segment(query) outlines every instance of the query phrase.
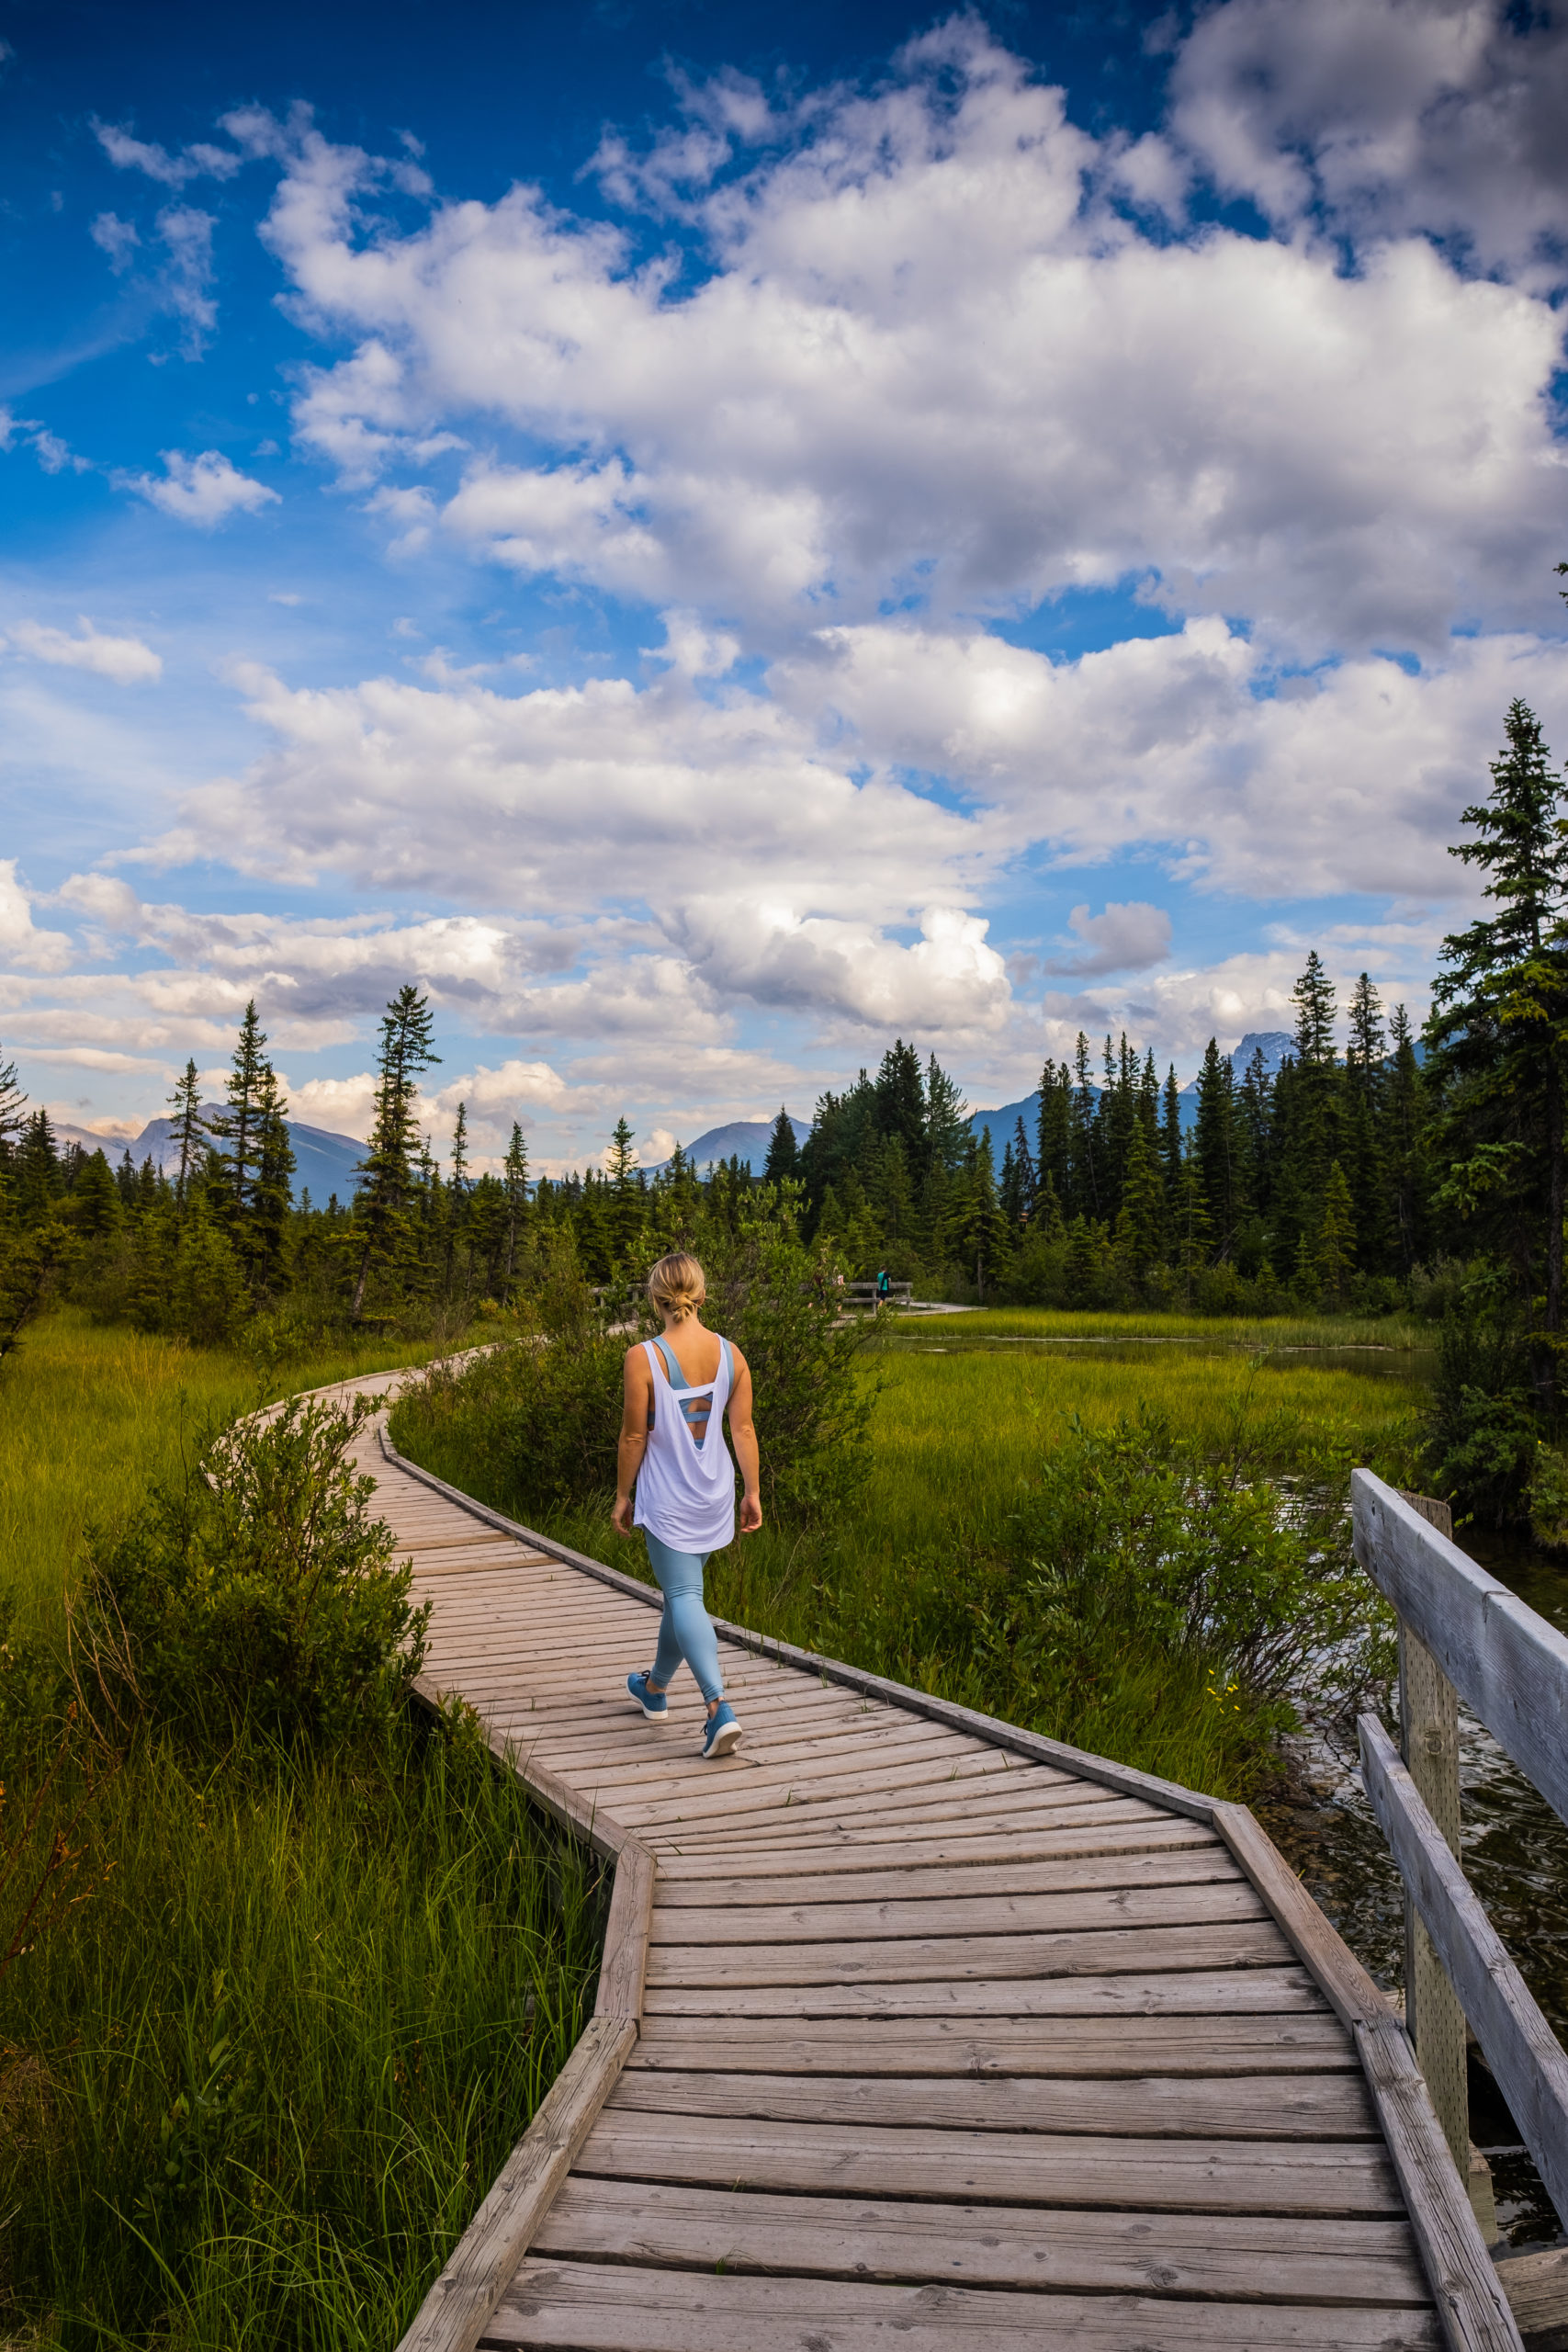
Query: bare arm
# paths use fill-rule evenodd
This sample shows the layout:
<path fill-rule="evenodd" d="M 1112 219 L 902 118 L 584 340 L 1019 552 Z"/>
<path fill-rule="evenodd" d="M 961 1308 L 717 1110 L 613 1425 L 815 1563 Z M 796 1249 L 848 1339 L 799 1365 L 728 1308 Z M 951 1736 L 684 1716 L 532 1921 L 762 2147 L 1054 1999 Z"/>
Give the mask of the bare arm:
<path fill-rule="evenodd" d="M 623 1422 L 617 1446 L 617 1492 L 611 1522 L 616 1532 L 626 1536 L 633 1532 L 633 1489 L 647 1447 L 649 1412 L 652 1397 L 652 1384 L 647 1358 L 640 1345 L 627 1351 L 625 1366 Z"/>
<path fill-rule="evenodd" d="M 727 1409 L 733 1448 L 743 1478 L 743 1496 L 739 1517 L 739 1529 L 742 1533 L 758 1531 L 763 1522 L 760 1493 L 760 1455 L 752 1418 L 752 1385 L 750 1371 L 739 1350 L 732 1348 L 736 1376 Z"/>

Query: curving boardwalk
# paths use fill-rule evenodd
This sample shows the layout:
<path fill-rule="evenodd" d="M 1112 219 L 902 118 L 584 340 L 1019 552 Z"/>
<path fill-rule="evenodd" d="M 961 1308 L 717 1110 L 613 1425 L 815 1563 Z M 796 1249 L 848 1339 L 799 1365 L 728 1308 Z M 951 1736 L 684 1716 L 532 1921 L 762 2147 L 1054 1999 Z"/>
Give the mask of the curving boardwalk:
<path fill-rule="evenodd" d="M 427 1695 L 460 1692 L 539 1798 L 618 1860 L 598 2016 L 404 2340 L 408 2352 L 509 2346 L 573 2352 L 896 2352 L 1061 2346 L 1111 2352 L 1517 2346 L 1519 2341 L 1393 2013 L 1243 1809 L 1222 1805 L 837 1667 L 730 1636 L 725 1668 L 747 1738 L 722 1764 L 697 1758 L 700 1701 L 684 1677 L 666 1731 L 644 1724 L 624 1694 L 624 1673 L 650 1656 L 657 1596 L 483 1511 L 398 1460 L 380 1431 L 361 1451 L 432 1611 Z"/>

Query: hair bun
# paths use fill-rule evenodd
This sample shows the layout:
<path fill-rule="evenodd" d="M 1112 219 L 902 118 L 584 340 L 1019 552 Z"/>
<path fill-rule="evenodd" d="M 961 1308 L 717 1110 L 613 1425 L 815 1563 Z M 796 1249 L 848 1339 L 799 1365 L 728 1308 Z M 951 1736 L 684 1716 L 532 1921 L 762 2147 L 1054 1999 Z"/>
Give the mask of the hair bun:
<path fill-rule="evenodd" d="M 648 1291 L 654 1305 L 666 1316 L 678 1319 L 699 1311 L 705 1300 L 705 1278 L 700 1263 L 687 1252 L 674 1252 L 666 1255 L 654 1265 L 648 1277 Z"/>

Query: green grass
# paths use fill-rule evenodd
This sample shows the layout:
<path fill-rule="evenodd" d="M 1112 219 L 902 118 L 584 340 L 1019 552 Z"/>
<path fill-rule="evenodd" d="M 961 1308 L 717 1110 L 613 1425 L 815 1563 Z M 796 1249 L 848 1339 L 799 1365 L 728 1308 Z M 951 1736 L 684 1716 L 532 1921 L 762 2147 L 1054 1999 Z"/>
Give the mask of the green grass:
<path fill-rule="evenodd" d="M 71 1902 L 0 1977 L 0 2339 L 198 2352 L 357 2352 L 395 2343 L 592 2011 L 605 1891 L 597 1862 L 532 1813 L 518 1781 L 496 1770 L 472 1733 L 410 1722 L 368 1749 L 285 1758 L 244 1741 L 226 1753 L 191 1753 L 141 1735 L 83 1818 Z M 256 1374 L 239 1359 L 178 1350 L 65 1316 L 39 1327 L 3 1378 L 5 1570 L 24 1597 L 23 1627 L 50 1640 L 84 1523 L 134 1511 L 145 1476 L 177 1467 L 184 1423 L 255 1402 Z M 289 1385 L 313 1385 L 409 1356 L 407 1347 L 297 1364 Z M 85 1781 L 82 1757 L 72 1759 L 28 1848 L 35 1868 Z M 30 1763 L 13 1724 L 0 1849 L 26 1811 Z M 0 1951 L 29 1876 L 0 1874 Z"/>
<path fill-rule="evenodd" d="M 1370 1348 L 1401 1351 L 1433 1350 L 1437 1343 L 1436 1328 L 1402 1315 L 1366 1318 L 1341 1317 L 1208 1317 L 1186 1314 L 1124 1311 L 1088 1312 L 1018 1307 L 968 1310 L 946 1315 L 899 1313 L 882 1317 L 882 1329 L 897 1340 L 935 1335 L 944 1340 L 972 1338 L 1076 1340 L 1087 1342 L 1130 1340 L 1186 1343 L 1203 1340 L 1256 1351 L 1304 1348 L 1337 1350 Z"/>
<path fill-rule="evenodd" d="M 434 1351 L 402 1341 L 337 1349 L 300 1360 L 272 1378 L 244 1355 L 96 1325 L 83 1310 L 66 1308 L 33 1328 L 0 1374 L 0 1589 L 14 1593 L 23 1620 L 53 1635 L 61 1629 L 63 1595 L 75 1570 L 84 1530 L 91 1521 L 114 1521 L 135 1508 L 148 1481 L 178 1475 L 182 1454 L 209 1419 L 223 1419 L 290 1391 L 428 1359 Z"/>
<path fill-rule="evenodd" d="M 815 1532 L 766 1529 L 710 1560 L 706 1589 L 714 1613 L 995 1713 L 1014 1707 L 984 1638 L 1012 1519 L 1041 1461 L 1070 1436 L 1074 1417 L 1097 1429 L 1152 1409 L 1206 1450 L 1222 1451 L 1239 1421 L 1283 1468 L 1310 1447 L 1336 1444 L 1397 1476 L 1409 1463 L 1422 1392 L 1416 1375 L 1280 1356 L 1251 1359 L 1245 1351 L 1006 1349 L 974 1346 L 959 1339 L 978 1317 L 942 1317 L 867 1351 L 863 1377 L 877 1387 L 871 1474 L 850 1522 Z M 1129 1647 L 1102 1660 L 1093 1687 L 1076 1688 L 1029 1717 L 1031 1726 L 1215 1794 L 1254 1794 L 1272 1771 L 1272 1752 L 1258 1720 L 1211 1699 L 1204 1661 L 1167 1662 Z M 499 1453 L 477 1445 L 458 1409 L 428 1410 L 418 1394 L 396 1408 L 392 1434 L 408 1454 L 466 1490 L 525 1519 L 494 1464 Z M 544 1531 L 646 1579 L 645 1549 L 608 1528 L 609 1489 L 600 1501 L 551 1515 Z M 1113 1330 L 1125 1336 L 1128 1318 L 1021 1315 L 1019 1320 Z M 765 1442 L 765 1398 L 758 1420 Z"/>

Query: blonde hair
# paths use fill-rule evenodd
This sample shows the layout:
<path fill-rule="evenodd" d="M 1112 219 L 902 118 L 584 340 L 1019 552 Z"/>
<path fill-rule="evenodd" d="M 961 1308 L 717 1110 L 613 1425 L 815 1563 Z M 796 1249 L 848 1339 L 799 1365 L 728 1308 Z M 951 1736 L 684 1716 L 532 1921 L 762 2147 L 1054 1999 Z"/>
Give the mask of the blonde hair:
<path fill-rule="evenodd" d="M 648 1278 L 648 1289 L 653 1304 L 664 1314 L 677 1320 L 698 1312 L 705 1301 L 705 1279 L 700 1263 L 690 1254 L 677 1251 L 666 1255 L 653 1266 Z"/>

